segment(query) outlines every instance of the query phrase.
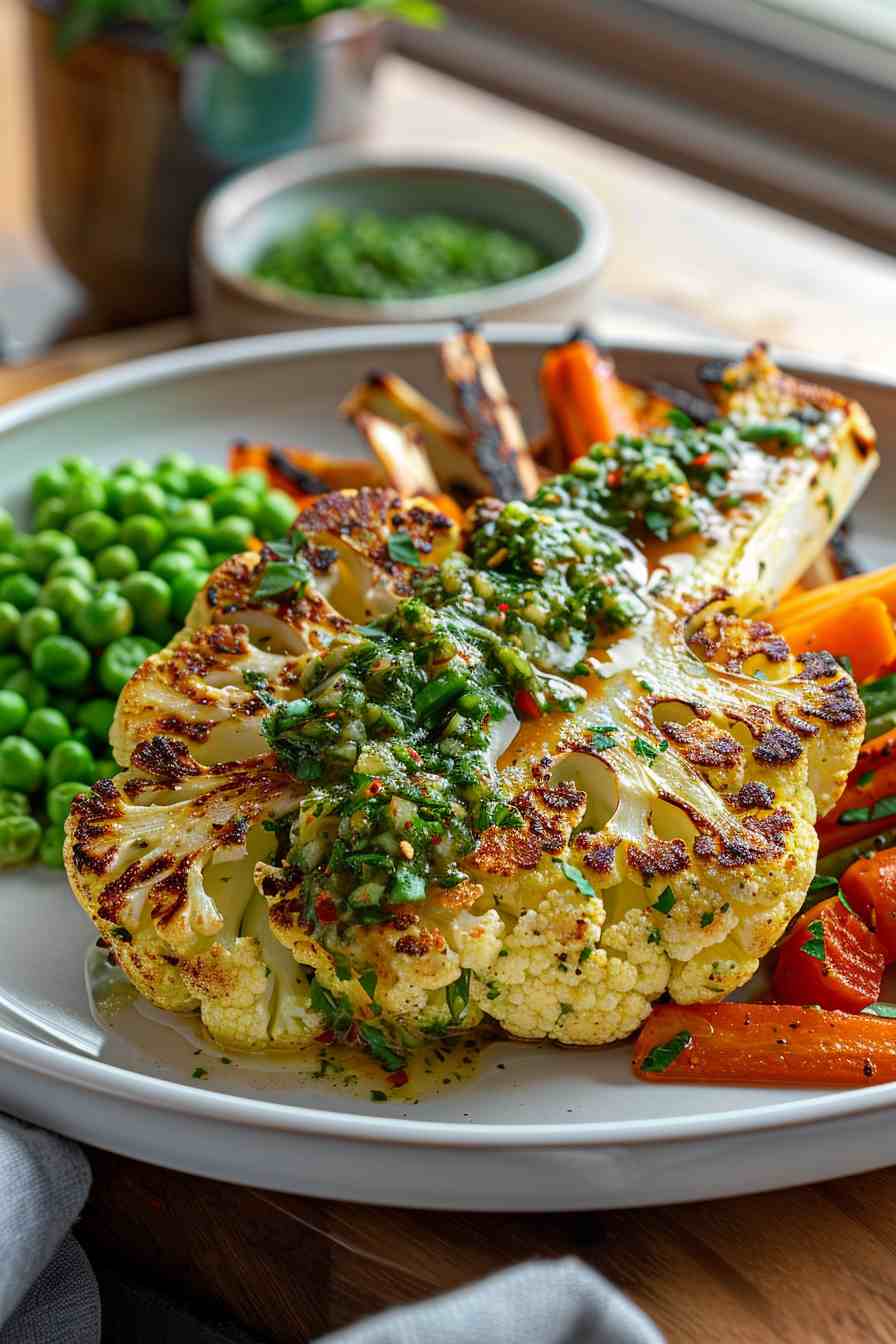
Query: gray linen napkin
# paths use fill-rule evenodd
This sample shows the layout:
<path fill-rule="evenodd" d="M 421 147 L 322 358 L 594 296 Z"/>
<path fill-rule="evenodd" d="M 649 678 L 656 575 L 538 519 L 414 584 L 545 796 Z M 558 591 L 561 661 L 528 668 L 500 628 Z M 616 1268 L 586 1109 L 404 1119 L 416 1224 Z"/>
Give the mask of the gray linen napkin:
<path fill-rule="evenodd" d="M 533 1261 L 487 1278 L 469 1287 L 418 1305 L 388 1311 L 319 1340 L 317 1344 L 481 1344 L 597 1344 L 664 1344 L 663 1336 L 644 1313 L 601 1276 L 574 1257 L 553 1261 Z"/>
<path fill-rule="evenodd" d="M 0 1344 L 98 1344 L 100 1333 L 100 1306 L 96 1282 L 83 1251 L 68 1233 L 87 1196 L 91 1180 L 89 1165 L 78 1147 L 66 1139 L 0 1115 Z"/>

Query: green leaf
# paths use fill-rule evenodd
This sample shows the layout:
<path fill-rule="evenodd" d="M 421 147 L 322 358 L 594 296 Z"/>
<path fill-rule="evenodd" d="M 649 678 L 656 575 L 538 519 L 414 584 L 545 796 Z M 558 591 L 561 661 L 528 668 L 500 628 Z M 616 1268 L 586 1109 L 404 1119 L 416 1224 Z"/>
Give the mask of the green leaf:
<path fill-rule="evenodd" d="M 656 760 L 657 757 L 668 749 L 668 742 L 664 740 L 659 746 L 655 746 L 650 742 L 640 736 L 636 736 L 631 744 L 636 755 L 650 763 Z"/>
<path fill-rule="evenodd" d="M 666 886 L 657 899 L 653 904 L 651 908 L 655 909 L 664 915 L 668 915 L 676 903 L 676 898 L 670 886 Z"/>
<path fill-rule="evenodd" d="M 692 1035 L 688 1030 L 682 1030 L 668 1041 L 654 1047 L 644 1059 L 640 1067 L 641 1073 L 657 1073 L 664 1072 L 681 1054 L 692 1043 Z"/>
<path fill-rule="evenodd" d="M 271 40 L 253 24 L 235 19 L 229 19 L 216 27 L 216 45 L 220 46 L 232 63 L 240 69 L 251 74 L 258 74 L 274 68 L 278 62 L 277 50 Z"/>
<path fill-rule="evenodd" d="M 446 987 L 446 1002 L 453 1023 L 460 1024 L 465 1018 L 469 1003 L 470 981 L 471 971 L 467 969 L 461 972 L 458 978 Z"/>
<path fill-rule="evenodd" d="M 614 725 L 597 724 L 590 727 L 591 739 L 591 744 L 596 750 L 600 751 L 612 749 L 616 744 L 614 739 L 619 729 Z"/>
<path fill-rule="evenodd" d="M 370 1095 L 370 1100 L 377 1103 L 387 1102 L 388 1098 L 386 1093 L 380 1090 L 371 1090 Z"/>
<path fill-rule="evenodd" d="M 414 542 L 409 534 L 405 531 L 398 531 L 390 534 L 387 543 L 387 547 L 390 558 L 395 562 L 415 567 L 422 567 L 423 562 Z"/>
<path fill-rule="evenodd" d="M 868 822 L 896 814 L 896 795 L 889 795 L 878 800 L 869 806 L 847 809 L 838 817 L 838 825 L 848 825 Z"/>
<path fill-rule="evenodd" d="M 667 422 L 671 425 L 679 428 L 688 429 L 696 427 L 693 419 L 682 410 L 676 407 L 671 407 L 666 414 Z"/>
<path fill-rule="evenodd" d="M 858 777 L 857 782 L 860 788 L 865 788 L 873 781 L 876 772 L 873 770 L 869 770 Z"/>
<path fill-rule="evenodd" d="M 110 932 L 115 938 L 123 942 L 128 943 L 132 942 L 132 936 L 129 930 L 122 926 L 113 926 Z"/>
<path fill-rule="evenodd" d="M 362 973 L 359 977 L 359 983 L 368 995 L 371 1000 L 374 998 L 378 980 L 377 973 L 372 967 Z"/>
<path fill-rule="evenodd" d="M 208 1077 L 208 1071 L 202 1067 L 197 1067 L 192 1074 L 193 1079 L 203 1079 Z"/>
<path fill-rule="evenodd" d="M 576 867 L 568 862 L 555 860 L 562 873 L 579 891 L 583 895 L 588 898 L 594 898 L 596 893 L 592 885 L 581 871 Z"/>
<path fill-rule="evenodd" d="M 815 894 L 819 892 L 838 888 L 839 884 L 838 879 L 835 877 L 822 874 L 816 874 L 812 879 L 807 890 L 809 894 Z"/>
<path fill-rule="evenodd" d="M 876 1016 L 884 1018 L 896 1019 L 896 1005 L 879 1002 L 869 1005 L 860 1011 L 864 1014 Z"/>
<path fill-rule="evenodd" d="M 659 540 L 666 541 L 669 539 L 669 519 L 661 511 L 654 509 L 646 509 L 644 516 L 645 524 L 650 532 L 657 536 Z"/>
<path fill-rule="evenodd" d="M 808 926 L 808 931 L 812 936 L 802 944 L 800 950 L 809 956 L 824 963 L 825 959 L 824 929 L 821 920 L 814 920 Z"/>
<path fill-rule="evenodd" d="M 842 891 L 838 889 L 837 896 L 839 901 L 850 914 L 855 915 L 856 913 L 852 908 Z"/>
<path fill-rule="evenodd" d="M 715 917 L 715 912 L 710 910 L 702 912 L 700 920 L 700 927 L 703 928 L 709 927 L 714 921 Z"/>
<path fill-rule="evenodd" d="M 426 882 L 423 876 L 407 866 L 399 866 L 389 892 L 389 902 L 393 905 L 409 903 L 416 903 L 424 900 L 426 896 Z"/>
<path fill-rule="evenodd" d="M 404 1068 L 407 1061 L 406 1055 L 399 1053 L 380 1027 L 368 1022 L 357 1023 L 358 1034 L 367 1046 L 373 1058 L 377 1060 L 388 1073 L 392 1073 Z"/>

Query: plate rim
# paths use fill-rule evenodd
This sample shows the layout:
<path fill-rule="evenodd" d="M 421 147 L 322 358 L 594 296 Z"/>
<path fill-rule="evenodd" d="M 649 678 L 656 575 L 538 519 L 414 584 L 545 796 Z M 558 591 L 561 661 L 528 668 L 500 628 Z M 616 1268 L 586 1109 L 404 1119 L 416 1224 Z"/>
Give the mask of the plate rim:
<path fill-rule="evenodd" d="M 623 1147 L 764 1132 L 873 1113 L 896 1105 L 896 1082 L 750 1108 L 746 1111 L 710 1111 L 703 1115 L 629 1121 L 498 1124 L 416 1120 L 364 1115 L 229 1095 L 151 1076 L 82 1056 L 0 1024 L 0 1058 L 25 1069 L 89 1091 L 198 1118 L 341 1140 L 443 1148 L 562 1148 Z M 240 365 L 353 350 L 433 346 L 457 328 L 453 322 L 435 322 L 289 332 L 210 343 L 149 356 L 90 373 L 29 396 L 0 409 L 0 436 L 65 409 L 146 386 Z M 702 359 L 740 354 L 749 342 L 728 337 L 695 342 L 688 338 L 624 342 L 613 347 L 615 353 L 663 353 Z M 896 392 L 896 379 L 883 371 L 784 350 L 775 352 L 791 368 L 823 377 L 850 378 Z M 496 346 L 546 346 L 561 339 L 569 324 L 513 322 L 486 322 L 484 332 Z"/>

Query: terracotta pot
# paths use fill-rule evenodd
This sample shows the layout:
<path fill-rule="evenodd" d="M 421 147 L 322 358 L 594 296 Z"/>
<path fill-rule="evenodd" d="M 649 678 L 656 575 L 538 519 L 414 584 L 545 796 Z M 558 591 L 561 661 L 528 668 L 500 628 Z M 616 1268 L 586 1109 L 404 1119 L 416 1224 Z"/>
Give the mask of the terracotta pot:
<path fill-rule="evenodd" d="M 245 75 L 212 50 L 199 49 L 182 65 L 174 64 L 153 37 L 133 27 L 123 28 L 60 59 L 55 50 L 54 0 L 32 0 L 28 7 L 35 131 L 38 210 L 45 233 L 60 261 L 88 290 L 92 320 L 106 326 L 145 322 L 188 311 L 190 234 L 194 216 L 206 192 L 234 169 L 292 149 L 356 138 L 364 128 L 367 99 L 382 46 L 384 24 L 354 11 L 336 12 L 281 38 L 281 63 L 269 73 Z"/>

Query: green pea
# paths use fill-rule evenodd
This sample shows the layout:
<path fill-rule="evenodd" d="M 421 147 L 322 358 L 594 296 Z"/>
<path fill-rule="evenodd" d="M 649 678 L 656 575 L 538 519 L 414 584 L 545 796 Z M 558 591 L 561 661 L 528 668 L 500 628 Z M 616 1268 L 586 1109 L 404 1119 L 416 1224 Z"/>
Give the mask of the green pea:
<path fill-rule="evenodd" d="M 80 552 L 91 556 L 114 543 L 118 535 L 118 526 L 114 519 L 106 513 L 99 510 L 89 510 L 72 518 L 67 525 L 66 531 Z"/>
<path fill-rule="evenodd" d="M 206 501 L 185 499 L 170 516 L 168 520 L 169 535 L 173 538 L 198 538 L 205 541 L 212 532 L 213 518 L 211 509 Z"/>
<path fill-rule="evenodd" d="M 156 469 L 154 476 L 155 484 L 168 495 L 180 500 L 189 498 L 191 491 L 189 474 L 172 467 L 164 468 Z"/>
<path fill-rule="evenodd" d="M 99 698 L 94 698 L 85 702 L 77 709 L 77 723 L 87 729 L 91 735 L 105 745 L 107 745 L 117 703 L 113 699 Z"/>
<path fill-rule="evenodd" d="M 61 558 L 69 558 L 77 553 L 77 548 L 73 538 L 51 528 L 35 534 L 24 548 L 21 559 L 25 571 L 33 577 L 42 577 L 53 562 Z"/>
<path fill-rule="evenodd" d="M 44 753 L 49 752 L 70 736 L 70 725 L 65 716 L 57 709 L 50 706 L 32 710 L 24 724 L 23 735 Z"/>
<path fill-rule="evenodd" d="M 104 511 L 107 503 L 107 494 L 104 482 L 97 476 L 86 476 L 82 478 L 72 479 L 62 496 L 68 518 L 72 518 L 82 513 L 95 510 Z"/>
<path fill-rule="evenodd" d="M 64 823 L 69 813 L 73 799 L 80 794 L 91 792 L 92 785 L 84 781 L 68 780 L 54 786 L 48 790 L 46 797 L 46 812 L 51 823 L 60 826 Z"/>
<path fill-rule="evenodd" d="M 8 575 L 0 581 L 0 601 L 10 603 L 21 612 L 31 609 L 36 603 L 41 589 L 35 579 L 24 573 L 18 573 Z"/>
<path fill-rule="evenodd" d="M 112 477 L 126 476 L 136 479 L 148 479 L 152 474 L 153 468 L 149 463 L 141 459 L 129 459 L 123 461 L 114 467 L 112 471 Z"/>
<path fill-rule="evenodd" d="M 229 555 L 245 550 L 249 539 L 253 536 L 255 525 L 250 518 L 238 515 L 232 515 L 222 519 L 215 523 L 211 537 L 211 545 L 215 550 Z"/>
<path fill-rule="evenodd" d="M 210 497 L 209 502 L 215 519 L 231 516 L 245 516 L 254 519 L 259 503 L 258 495 L 253 491 L 234 485 L 222 489 Z"/>
<path fill-rule="evenodd" d="M 24 793 L 4 788 L 0 790 L 0 817 L 30 814 L 30 804 L 28 798 Z"/>
<path fill-rule="evenodd" d="M 76 578 L 85 584 L 92 584 L 95 579 L 95 572 L 91 561 L 81 554 L 57 559 L 49 568 L 47 578 L 66 577 Z"/>
<path fill-rule="evenodd" d="M 29 710 L 28 704 L 22 695 L 13 690 L 3 689 L 0 693 L 0 736 L 6 736 L 12 733 L 17 733 L 25 724 L 28 718 Z"/>
<path fill-rule="evenodd" d="M 137 636 L 132 636 L 115 640 L 105 649 L 100 659 L 98 673 L 100 684 L 111 695 L 118 696 L 125 685 L 134 673 L 149 656 L 159 651 L 159 646 L 149 639 Z"/>
<path fill-rule="evenodd" d="M 22 572 L 23 568 L 23 562 L 21 556 L 13 554 L 12 552 L 5 551 L 0 553 L 0 579 L 10 574 Z"/>
<path fill-rule="evenodd" d="M 32 666 L 34 674 L 45 685 L 64 688 L 76 687 L 85 683 L 90 675 L 91 659 L 87 648 L 81 642 L 64 635 L 49 636 L 37 644 L 32 653 Z"/>
<path fill-rule="evenodd" d="M 41 639 L 60 633 L 61 627 L 60 615 L 55 610 L 49 607 L 36 607 L 21 617 L 16 636 L 19 647 L 25 655 L 30 656 L 35 646 Z"/>
<path fill-rule="evenodd" d="M 135 552 L 129 545 L 118 544 L 99 551 L 94 560 L 97 577 L 102 580 L 107 579 L 121 580 L 139 569 L 139 561 Z"/>
<path fill-rule="evenodd" d="M 299 510 L 297 502 L 283 491 L 272 490 L 261 499 L 255 520 L 258 536 L 264 540 L 273 540 L 283 536 L 288 532 Z"/>
<path fill-rule="evenodd" d="M 256 468 L 247 468 L 234 474 L 232 478 L 236 485 L 252 492 L 256 495 L 261 495 L 269 489 L 269 481 L 267 475 L 263 470 Z"/>
<path fill-rule="evenodd" d="M 0 686 L 5 686 L 8 679 L 20 671 L 25 669 L 25 661 L 20 655 L 9 653 L 7 654 L 0 654 Z"/>
<path fill-rule="evenodd" d="M 10 675 L 5 681 L 4 688 L 19 693 L 25 700 L 31 710 L 43 707 L 48 703 L 49 698 L 45 685 L 35 676 L 34 671 L 23 667 Z"/>
<path fill-rule="evenodd" d="M 74 621 L 76 614 L 90 603 L 92 595 L 87 585 L 78 578 L 61 575 L 47 580 L 41 592 L 41 601 L 45 607 L 57 612 L 63 619 L 70 623 Z"/>
<path fill-rule="evenodd" d="M 150 571 L 170 584 L 178 575 L 190 571 L 196 567 L 195 558 L 183 550 L 167 549 L 153 559 L 150 565 Z"/>
<path fill-rule="evenodd" d="M 100 759 L 96 762 L 95 769 L 96 779 L 111 778 L 120 773 L 123 768 L 111 757 L 105 757 Z"/>
<path fill-rule="evenodd" d="M 92 754 L 85 745 L 73 739 L 59 743 L 50 753 L 46 762 L 46 779 L 48 788 L 52 788 L 61 783 L 94 778 L 94 762 Z"/>
<path fill-rule="evenodd" d="M 68 489 L 70 482 L 68 475 L 58 463 L 39 471 L 31 480 L 31 504 L 36 507 L 48 498 L 60 496 Z"/>
<path fill-rule="evenodd" d="M 158 519 L 148 514 L 137 513 L 130 516 L 123 522 L 120 531 L 120 541 L 133 549 L 142 564 L 146 564 L 151 559 L 163 548 L 166 537 L 165 525 Z"/>
<path fill-rule="evenodd" d="M 71 454 L 61 459 L 59 464 L 70 479 L 80 480 L 97 478 L 101 476 L 101 471 L 92 460 L 83 455 L 77 455 Z"/>
<path fill-rule="evenodd" d="M 9 602 L 0 602 L 0 648 L 7 648 L 15 636 L 21 617 L 20 611 Z"/>
<path fill-rule="evenodd" d="M 41 828 L 32 816 L 15 816 L 0 817 L 0 867 L 10 867 L 29 862 L 34 856 L 41 841 Z"/>
<path fill-rule="evenodd" d="M 187 452 L 174 452 L 165 455 L 158 459 L 155 466 L 156 471 L 161 470 L 174 469 L 188 474 L 195 468 L 196 464 L 194 460 Z"/>
<path fill-rule="evenodd" d="M 4 508 L 0 508 L 0 550 L 5 549 L 12 541 L 16 534 L 16 526 L 12 515 Z"/>
<path fill-rule="evenodd" d="M 195 569 L 178 575 L 172 582 L 171 589 L 172 613 L 176 620 L 181 622 L 185 620 L 197 595 L 201 591 L 209 576 L 207 571 Z"/>
<path fill-rule="evenodd" d="M 52 825 L 46 829 L 40 840 L 38 851 L 38 856 L 41 862 L 49 868 L 64 869 L 64 851 L 65 833 L 63 825 Z"/>
<path fill-rule="evenodd" d="M 146 571 L 137 571 L 124 580 L 121 586 L 121 593 L 131 605 L 137 617 L 140 627 L 156 626 L 167 618 L 171 605 L 171 590 L 165 580 L 153 573 Z"/>
<path fill-rule="evenodd" d="M 188 555 L 194 568 L 208 565 L 208 551 L 204 542 L 197 537 L 189 536 L 180 536 L 172 539 L 169 545 L 170 550 Z"/>
<path fill-rule="evenodd" d="M 228 551 L 214 552 L 209 559 L 209 569 L 213 571 L 230 559 L 232 553 Z"/>
<path fill-rule="evenodd" d="M 5 738 L 0 744 L 0 787 L 11 789 L 28 794 L 34 792 L 41 784 L 44 777 L 45 765 L 43 756 L 35 745 L 22 736 L 11 735 Z"/>
<path fill-rule="evenodd" d="M 159 484 L 152 480 L 136 482 L 134 489 L 127 494 L 122 506 L 123 517 L 141 514 L 157 517 L 165 512 L 165 493 Z"/>
<path fill-rule="evenodd" d="M 36 530 L 51 529 L 62 529 L 67 520 L 68 513 L 63 496 L 52 496 L 42 501 L 35 509 L 33 515 L 33 522 Z"/>
<path fill-rule="evenodd" d="M 127 635 L 133 627 L 134 615 L 129 602 L 117 592 L 106 590 L 97 592 L 90 602 L 75 615 L 73 622 L 75 631 L 88 647 L 98 648 Z"/>
<path fill-rule="evenodd" d="M 133 514 L 140 511 L 133 503 L 133 498 L 140 482 L 131 476 L 122 475 L 111 477 L 107 484 L 107 508 L 112 515 L 117 518 L 122 518 L 128 514 Z"/>
<path fill-rule="evenodd" d="M 197 464 L 189 471 L 189 481 L 191 493 L 194 497 L 204 498 L 216 491 L 226 486 L 230 479 L 229 473 L 222 467 L 215 464 Z"/>

